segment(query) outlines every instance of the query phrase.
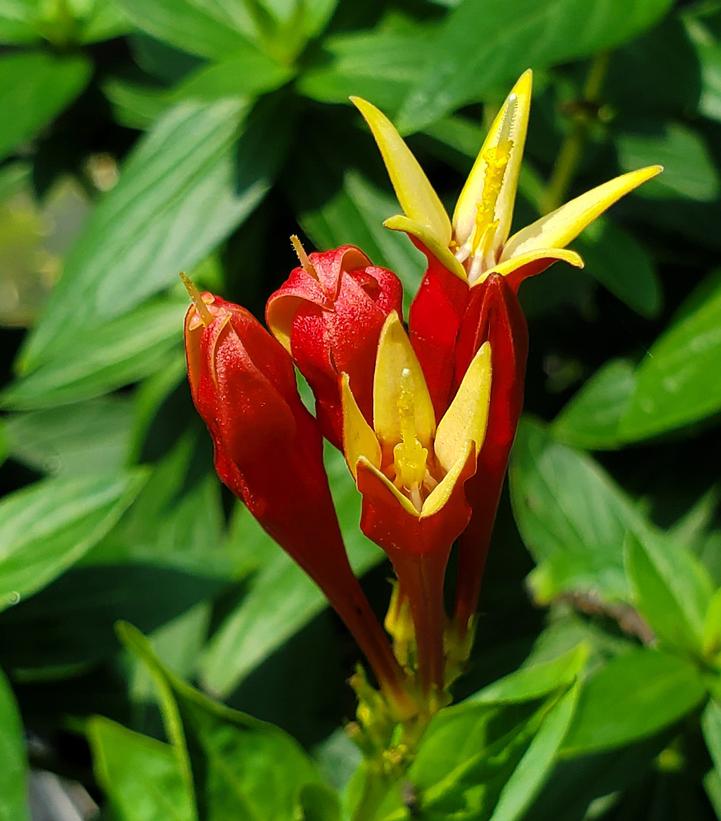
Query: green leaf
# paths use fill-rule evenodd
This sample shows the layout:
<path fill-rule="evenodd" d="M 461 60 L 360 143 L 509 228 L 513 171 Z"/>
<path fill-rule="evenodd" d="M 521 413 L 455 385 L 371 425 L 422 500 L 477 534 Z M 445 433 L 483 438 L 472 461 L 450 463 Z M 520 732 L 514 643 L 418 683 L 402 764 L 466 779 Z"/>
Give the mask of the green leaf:
<path fill-rule="evenodd" d="M 34 24 L 35 14 L 37 10 L 37 4 L 31 0 L 0 0 L 0 42 L 9 45 L 26 45 L 35 43 L 41 38 Z"/>
<path fill-rule="evenodd" d="M 701 655 L 703 643 L 704 620 L 711 600 L 712 588 L 711 581 L 705 568 L 690 552 L 666 541 L 646 535 L 642 540 L 629 533 L 626 544 L 626 565 L 635 603 L 640 613 L 649 623 L 659 638 L 673 647 Z"/>
<path fill-rule="evenodd" d="M 586 643 L 582 643 L 554 659 L 524 667 L 487 686 L 464 700 L 464 704 L 472 703 L 489 704 L 514 703 L 540 699 L 561 688 L 568 688 L 580 673 L 588 658 L 589 648 Z"/>
<path fill-rule="evenodd" d="M 434 28 L 418 25 L 408 29 L 345 33 L 327 38 L 319 55 L 320 65 L 316 67 L 311 65 L 297 82 L 299 91 L 312 99 L 327 103 L 346 103 L 351 95 L 360 96 L 372 101 L 390 115 L 397 109 L 411 85 L 425 65 Z"/>
<path fill-rule="evenodd" d="M 721 704 L 714 700 L 710 700 L 703 713 L 701 719 L 701 725 L 706 743 L 713 762 L 718 775 L 721 776 Z"/>
<path fill-rule="evenodd" d="M 216 60 L 233 54 L 241 50 L 254 48 L 250 38 L 254 35 L 256 27 L 249 6 L 241 0 L 234 0 L 221 4 L 204 0 L 156 0 L 151 4 L 138 0 L 115 0 L 138 28 L 159 39 L 190 53 Z"/>
<path fill-rule="evenodd" d="M 189 821 L 193 818 L 192 809 L 184 792 L 182 777 L 173 750 L 169 745 L 132 731 L 108 719 L 99 716 L 91 719 L 87 726 L 87 734 L 92 750 L 95 776 L 108 798 L 116 821 L 157 821 L 162 818 L 172 821 Z"/>
<path fill-rule="evenodd" d="M 247 104 L 234 100 L 221 100 L 208 104 L 184 103 L 169 111 L 137 145 L 123 169 L 119 184 L 103 198 L 66 260 L 64 273 L 22 355 L 21 365 L 26 371 L 51 358 L 56 347 L 77 338 L 79 326 L 87 333 L 127 311 L 176 280 L 178 271 L 191 269 L 251 213 L 268 190 L 283 155 L 290 120 L 279 111 L 279 100 L 267 99 L 246 118 Z"/>
<path fill-rule="evenodd" d="M 0 109 L 4 113 L 0 122 L 0 159 L 5 158 L 24 142 L 34 137 L 68 105 L 84 88 L 90 77 L 91 66 L 85 58 L 78 56 L 58 56 L 45 52 L 26 52 L 0 55 Z"/>
<path fill-rule="evenodd" d="M 621 167 L 625 170 L 635 169 L 651 163 L 661 163 L 665 172 L 639 189 L 636 195 L 644 199 L 656 202 L 679 198 L 705 203 L 713 202 L 721 193 L 721 179 L 711 152 L 699 133 L 685 126 L 673 122 L 657 121 L 639 125 L 638 130 L 620 133 L 615 140 Z"/>
<path fill-rule="evenodd" d="M 231 612 L 211 640 L 201 662 L 201 675 L 204 686 L 211 692 L 226 696 L 236 688 L 243 678 L 328 605 L 327 601 L 318 587 L 272 540 L 244 510 L 244 526 L 237 537 L 245 542 L 244 549 L 248 554 L 267 557 L 262 567 L 252 579 L 247 592 L 236 609 Z M 349 557 L 356 573 L 360 575 L 382 560 L 383 554 L 363 536 L 358 527 L 360 516 L 360 497 L 340 453 L 329 449 L 329 478 Z"/>
<path fill-rule="evenodd" d="M 599 219 L 589 225 L 573 245 L 582 255 L 586 264 L 585 270 L 633 310 L 645 317 L 650 318 L 658 315 L 662 304 L 661 286 L 652 258 L 641 244 L 630 234 L 607 219 Z"/>
<path fill-rule="evenodd" d="M 574 447 L 595 450 L 614 449 L 621 445 L 619 426 L 635 387 L 635 368 L 627 360 L 609 360 L 584 384 L 554 420 L 551 429 L 555 438 Z"/>
<path fill-rule="evenodd" d="M 307 785 L 321 782 L 312 764 L 295 741 L 280 730 L 213 701 L 188 685 L 162 667 L 145 638 L 128 624 L 123 623 L 117 628 L 122 641 L 148 668 L 158 689 L 167 730 L 181 762 L 188 764 L 196 806 L 196 817 L 205 821 L 225 821 L 231 817 L 261 821 L 268 818 L 292 818 L 298 807 L 301 790 Z"/>
<path fill-rule="evenodd" d="M 6 496 L 0 503 L 0 611 L 43 587 L 81 557 L 111 529 L 138 493 L 145 478 L 143 473 L 135 472 L 111 476 L 86 476 L 75 480 L 59 479 L 45 480 Z"/>
<path fill-rule="evenodd" d="M 9 451 L 13 458 L 43 473 L 76 475 L 120 469 L 126 462 L 129 450 L 133 416 L 132 401 L 125 397 L 115 396 L 80 403 L 72 407 L 53 408 L 5 417 L 5 428 Z"/>
<path fill-rule="evenodd" d="M 640 649 L 617 656 L 586 682 L 582 690 L 576 714 L 564 746 L 564 753 L 576 755 L 583 753 L 615 748 L 652 735 L 667 726 L 675 722 L 695 707 L 705 696 L 704 682 L 697 668 L 690 662 L 680 657 L 654 650 Z"/>
<path fill-rule="evenodd" d="M 701 41 L 694 44 L 700 64 L 701 76 L 701 93 L 699 103 L 699 112 L 705 116 L 716 121 L 721 121 L 721 43 Z"/>
<path fill-rule="evenodd" d="M 716 658 L 721 662 L 721 588 L 718 588 L 711 598 L 706 615 L 704 624 L 703 641 L 703 651 L 706 658 Z"/>
<path fill-rule="evenodd" d="M 22 722 L 9 684 L 0 669 L 0 821 L 27 821 L 30 817 L 27 802 L 27 767 Z"/>
<path fill-rule="evenodd" d="M 448 17 L 440 35 L 429 49 L 429 63 L 404 102 L 397 125 L 405 132 L 420 129 L 462 105 L 478 99 L 501 84 L 510 83 L 527 67 L 541 68 L 594 54 L 601 50 L 614 47 L 632 38 L 659 20 L 671 5 L 670 0 L 638 0 L 631 6 L 623 0 L 596 0 L 593 15 L 588 16 L 586 0 L 519 0 L 511 4 L 501 0 L 464 0 Z"/>
<path fill-rule="evenodd" d="M 697 289 L 702 298 L 689 297 L 694 302 L 655 342 L 637 370 L 635 390 L 620 425 L 620 433 L 625 441 L 641 440 L 704 418 L 721 410 L 721 381 L 709 378 L 718 368 L 721 357 L 721 277 L 709 278 L 711 289 L 703 282 Z"/>
<path fill-rule="evenodd" d="M 181 354 L 182 323 L 187 304 L 174 300 L 154 300 L 129 313 L 112 319 L 98 327 L 80 327 L 72 340 L 66 340 L 48 353 L 41 365 L 27 376 L 19 379 L 0 395 L 2 407 L 18 410 L 31 410 L 69 404 L 99 396 L 165 368 Z"/>
<path fill-rule="evenodd" d="M 577 698 L 577 688 L 573 687 L 560 696 L 556 695 L 540 705 L 536 704 L 496 706 L 478 705 L 462 705 L 442 711 L 433 721 L 422 742 L 416 759 L 409 772 L 409 779 L 417 790 L 423 818 L 432 821 L 451 818 L 466 821 L 483 818 L 508 820 L 520 818 L 530 804 L 554 765 L 557 752 L 568 728 Z M 381 815 L 389 821 L 409 817 L 406 809 Z"/>
<path fill-rule="evenodd" d="M 511 461 L 510 485 L 514 514 L 525 543 L 539 566 L 532 573 L 530 579 L 535 597 L 542 602 L 548 602 L 561 593 L 571 591 L 588 591 L 607 600 L 628 599 L 628 588 L 623 565 L 623 544 L 628 529 L 641 527 L 641 520 L 627 499 L 592 459 L 556 441 L 538 423 L 523 421 L 517 435 Z"/>

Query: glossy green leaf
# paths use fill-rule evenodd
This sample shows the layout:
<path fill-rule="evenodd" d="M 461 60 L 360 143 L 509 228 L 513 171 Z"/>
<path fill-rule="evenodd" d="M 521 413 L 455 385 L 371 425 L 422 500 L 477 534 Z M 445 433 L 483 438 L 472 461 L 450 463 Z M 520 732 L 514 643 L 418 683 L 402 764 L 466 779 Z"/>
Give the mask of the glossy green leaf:
<path fill-rule="evenodd" d="M 188 685 L 163 668 L 145 638 L 127 623 L 119 626 L 119 634 L 126 645 L 147 667 L 159 689 L 167 730 L 176 748 L 184 746 L 181 757 L 190 767 L 197 818 L 209 821 L 225 821 L 230 818 L 264 819 L 269 818 L 292 818 L 297 809 L 301 791 L 307 785 L 321 782 L 311 762 L 293 739 L 277 728 L 219 704 Z"/>
<path fill-rule="evenodd" d="M 47 357 L 38 369 L 14 382 L 0 397 L 0 402 L 4 407 L 16 410 L 31 410 L 71 404 L 75 402 L 100 396 L 114 389 L 138 380 L 170 365 L 172 361 L 181 355 L 182 325 L 186 304 L 175 300 L 154 300 L 129 313 L 112 319 L 99 327 L 89 328 L 80 327 L 73 338 L 47 352 Z"/>
<path fill-rule="evenodd" d="M 106 718 L 96 716 L 88 722 L 87 733 L 92 750 L 95 775 L 108 798 L 113 810 L 113 817 L 120 821 L 158 821 L 162 818 L 172 821 L 190 821 L 193 817 L 176 758 L 170 746 L 157 740 L 132 731 Z"/>
<path fill-rule="evenodd" d="M 329 37 L 324 41 L 317 68 L 312 65 L 303 74 L 298 83 L 299 90 L 308 97 L 326 103 L 346 103 L 351 95 L 359 96 L 371 101 L 390 115 L 396 110 L 426 63 L 434 29 L 428 26 L 415 26 L 409 29 L 345 33 Z"/>
<path fill-rule="evenodd" d="M 34 24 L 37 5 L 33 0 L 1 0 L 0 5 L 0 42 L 9 45 L 28 45 L 38 41 L 40 36 Z"/>
<path fill-rule="evenodd" d="M 718 588 L 713 595 L 709 603 L 704 622 L 703 641 L 703 651 L 706 658 L 715 658 L 721 661 L 721 588 Z"/>
<path fill-rule="evenodd" d="M 583 643 L 554 659 L 524 667 L 493 683 L 464 700 L 464 704 L 472 703 L 491 704 L 524 702 L 542 698 L 556 690 L 569 687 L 580 673 L 589 655 L 589 647 Z"/>
<path fill-rule="evenodd" d="M 222 4 L 205 0 L 155 0 L 151 5 L 141 0 L 115 0 L 137 27 L 160 40 L 165 41 L 189 53 L 217 60 L 244 49 L 254 49 L 252 39 L 257 31 L 249 5 L 239 0 L 230 0 Z"/>
<path fill-rule="evenodd" d="M 647 535 L 641 540 L 630 534 L 626 543 L 626 565 L 635 603 L 642 616 L 647 620 L 659 639 L 671 646 L 700 654 L 703 642 L 704 621 L 711 600 L 712 588 L 708 573 L 700 562 L 688 551 L 670 542 Z"/>
<path fill-rule="evenodd" d="M 10 685 L 0 669 L 0 821 L 27 821 L 30 817 L 27 802 L 27 766 L 22 723 Z"/>
<path fill-rule="evenodd" d="M 87 476 L 73 480 L 53 479 L 42 481 L 7 496 L 0 502 L 0 610 L 10 606 L 43 587 L 81 557 L 110 530 L 138 493 L 145 478 L 143 473 L 134 472 L 112 476 Z"/>
<path fill-rule="evenodd" d="M 616 449 L 621 443 L 619 426 L 635 387 L 635 370 L 631 363 L 625 360 L 610 360 L 588 379 L 562 410 L 553 422 L 552 429 L 554 437 L 572 446 L 593 450 Z"/>
<path fill-rule="evenodd" d="M 677 721 L 695 707 L 705 696 L 704 683 L 699 671 L 691 662 L 677 656 L 650 649 L 641 649 L 617 656 L 590 678 L 583 687 L 575 717 L 564 745 L 564 752 L 576 755 L 581 753 L 615 748 L 649 736 Z"/>
<path fill-rule="evenodd" d="M 706 743 L 717 773 L 721 778 L 721 704 L 715 700 L 710 700 L 703 713 L 701 720 L 701 724 Z"/>
<path fill-rule="evenodd" d="M 702 41 L 696 43 L 697 54 L 699 59 L 701 72 L 701 93 L 699 103 L 699 110 L 704 116 L 717 121 L 721 121 L 721 43 Z"/>
<path fill-rule="evenodd" d="M 556 755 L 568 728 L 577 700 L 576 687 L 541 704 L 497 706 L 463 705 L 443 711 L 434 719 L 421 745 L 416 759 L 409 772 L 409 778 L 418 794 L 423 818 L 432 821 L 451 818 L 466 821 L 483 818 L 507 821 L 521 817 L 553 767 Z M 394 809 L 379 816 L 388 821 L 411 818 L 407 810 Z M 394 801 L 392 794 L 387 801 L 389 808 Z"/>
<path fill-rule="evenodd" d="M 574 247 L 582 256 L 586 264 L 585 270 L 628 306 L 643 316 L 651 318 L 659 314 L 662 302 L 661 286 L 652 258 L 643 246 L 632 235 L 608 219 L 600 219 L 589 225 L 575 242 Z"/>
<path fill-rule="evenodd" d="M 244 525 L 235 538 L 246 542 L 243 549 L 248 553 L 268 557 L 251 581 L 247 592 L 236 609 L 230 613 L 210 642 L 201 664 L 202 681 L 208 690 L 225 696 L 234 690 L 243 678 L 328 605 L 322 592 L 288 556 L 283 552 L 245 511 L 243 515 Z M 349 557 L 356 573 L 360 575 L 382 560 L 383 554 L 363 536 L 358 527 L 360 516 L 360 496 L 340 454 L 334 450 L 329 455 L 329 477 Z"/>
<path fill-rule="evenodd" d="M 79 325 L 88 332 L 125 313 L 152 294 L 177 281 L 178 270 L 190 270 L 251 213 L 267 191 L 281 159 L 289 124 L 287 117 L 281 117 L 276 100 L 267 100 L 246 117 L 248 104 L 226 99 L 207 104 L 186 102 L 170 110 L 140 142 L 124 166 L 119 184 L 103 198 L 67 259 L 65 271 L 23 353 L 22 368 L 33 369 L 51 357 L 58 345 L 77 338 Z"/>
<path fill-rule="evenodd" d="M 628 598 L 628 587 L 623 566 L 623 544 L 628 528 L 641 526 L 639 518 L 626 498 L 599 466 L 590 458 L 556 441 L 539 424 L 525 421 L 519 428 L 513 452 L 510 470 L 510 487 L 515 518 L 525 542 L 538 565 L 530 577 L 535 598 L 546 603 L 563 591 L 588 591 L 607 600 Z"/>
<path fill-rule="evenodd" d="M 637 0 L 631 7 L 623 0 L 596 0 L 593 15 L 588 15 L 586 0 L 524 0 L 510 4 L 502 0 L 464 0 L 448 17 L 440 35 L 428 50 L 432 58 L 405 100 L 399 116 L 399 126 L 404 131 L 417 130 L 466 103 L 478 99 L 501 84 L 510 84 L 528 67 L 540 68 L 582 57 L 619 45 L 652 25 L 663 16 L 670 6 L 669 0 Z"/>
<path fill-rule="evenodd" d="M 44 52 L 20 52 L 0 55 L 0 109 L 4 113 L 0 122 L 0 159 L 5 158 L 23 143 L 34 137 L 68 105 L 84 88 L 90 76 L 91 66 L 85 58 L 78 56 L 57 56 Z"/>
<path fill-rule="evenodd" d="M 107 397 L 102 399 L 83 402 L 71 407 L 53 408 L 8 416 L 5 427 L 9 451 L 15 459 L 43 473 L 73 475 L 119 469 L 125 464 L 130 446 L 130 434 L 133 423 L 132 401 L 124 397 Z"/>
<path fill-rule="evenodd" d="M 703 283 L 699 287 L 700 299 L 691 298 L 694 303 L 656 341 L 638 368 L 636 375 L 636 388 L 620 424 L 620 435 L 627 441 L 641 440 L 704 418 L 721 410 L 721 384 L 719 380 L 708 378 L 721 366 L 721 278 L 709 279 L 712 285 L 710 289 Z"/>

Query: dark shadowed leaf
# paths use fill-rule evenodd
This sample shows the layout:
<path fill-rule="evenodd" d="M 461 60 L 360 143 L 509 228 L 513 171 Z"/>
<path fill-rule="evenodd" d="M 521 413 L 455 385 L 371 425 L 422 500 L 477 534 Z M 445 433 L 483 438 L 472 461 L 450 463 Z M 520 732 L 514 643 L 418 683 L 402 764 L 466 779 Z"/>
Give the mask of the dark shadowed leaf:
<path fill-rule="evenodd" d="M 618 45 L 649 27 L 663 16 L 670 6 L 669 0 L 638 0 L 630 6 L 623 0 L 596 0 L 591 16 L 585 0 L 522 0 L 512 3 L 501 0 L 464 0 L 449 16 L 439 36 L 429 50 L 428 64 L 405 100 L 399 116 L 399 126 L 404 131 L 417 130 L 464 104 L 477 99 L 500 84 L 512 82 L 527 66 L 539 68 L 581 57 Z"/>
<path fill-rule="evenodd" d="M 22 143 L 32 138 L 66 107 L 82 90 L 90 77 L 91 66 L 85 58 L 78 56 L 58 56 L 44 52 L 27 52 L 0 55 L 0 109 L 3 113 L 0 123 L 0 159 L 4 158 Z"/>
<path fill-rule="evenodd" d="M 27 800 L 27 766 L 22 723 L 10 685 L 0 669 L 0 821 L 28 821 L 29 815 Z"/>

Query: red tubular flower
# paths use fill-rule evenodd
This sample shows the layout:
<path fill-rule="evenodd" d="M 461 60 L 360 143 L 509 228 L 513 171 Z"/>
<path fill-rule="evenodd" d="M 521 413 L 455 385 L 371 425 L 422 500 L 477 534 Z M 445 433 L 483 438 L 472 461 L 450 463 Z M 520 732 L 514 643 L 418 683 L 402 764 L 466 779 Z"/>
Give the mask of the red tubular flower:
<path fill-rule="evenodd" d="M 372 427 L 358 406 L 345 374 L 342 382 L 344 454 L 363 497 L 361 529 L 386 551 L 395 569 L 403 596 L 409 601 L 414 625 L 420 677 L 424 692 L 442 691 L 445 683 L 443 635 L 446 620 L 443 605 L 444 576 L 451 545 L 469 523 L 471 512 L 463 487 L 476 470 L 476 460 L 485 436 L 491 384 L 491 346 L 483 345 L 472 357 L 448 408 L 438 424 L 420 365 L 397 314 L 389 314 L 380 336 L 374 376 Z"/>
<path fill-rule="evenodd" d="M 293 242 L 302 264 L 293 270 L 285 283 L 268 300 L 266 312 L 268 327 L 293 358 L 315 393 L 317 417 L 324 435 L 338 448 L 342 444 L 342 419 L 339 388 L 339 373 L 347 373 L 355 395 L 363 413 L 370 414 L 372 399 L 372 374 L 378 338 L 385 318 L 392 310 L 401 311 L 402 285 L 394 273 L 374 265 L 358 248 L 348 245 L 330 251 L 306 255 L 295 237 Z"/>
<path fill-rule="evenodd" d="M 400 714 L 412 710 L 403 683 L 404 678 L 386 637 L 348 563 L 322 460 L 322 438 L 315 420 L 304 407 L 297 391 L 291 357 L 247 310 L 207 293 L 201 294 L 188 282 L 193 302 L 185 318 L 185 341 L 189 382 L 195 407 L 206 423 L 214 443 L 215 465 L 219 477 L 244 503 L 268 533 L 314 579 L 349 628 L 371 664 L 382 689 Z"/>

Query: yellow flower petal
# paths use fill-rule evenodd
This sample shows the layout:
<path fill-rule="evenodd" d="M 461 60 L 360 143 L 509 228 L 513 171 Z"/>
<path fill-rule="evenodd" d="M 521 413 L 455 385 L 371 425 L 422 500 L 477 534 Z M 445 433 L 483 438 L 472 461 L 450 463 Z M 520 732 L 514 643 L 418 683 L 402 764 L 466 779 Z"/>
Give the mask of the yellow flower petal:
<path fill-rule="evenodd" d="M 435 453 L 441 465 L 446 471 L 450 471 L 464 452 L 469 441 L 473 442 L 477 453 L 484 440 L 488 416 L 492 376 L 490 343 L 485 342 L 475 355 L 466 372 L 456 394 L 444 416 L 439 423 L 435 441 Z"/>
<path fill-rule="evenodd" d="M 463 245 L 470 237 L 475 226 L 478 206 L 481 200 L 488 167 L 486 160 L 489 149 L 497 147 L 503 132 L 507 132 L 504 138 L 512 140 L 512 147 L 500 190 L 496 200 L 495 217 L 498 221 L 495 243 L 499 246 L 506 240 L 509 234 L 528 124 L 532 91 L 532 72 L 530 68 L 521 75 L 495 118 L 457 202 L 453 217 L 454 236 L 459 245 Z"/>
<path fill-rule="evenodd" d="M 422 225 L 402 215 L 396 215 L 385 220 L 383 224 L 390 229 L 404 232 L 413 236 L 432 253 L 439 262 L 447 269 L 463 280 L 467 281 L 466 271 L 458 260 L 450 251 L 447 245 L 439 243 L 437 237 Z"/>
<path fill-rule="evenodd" d="M 556 261 L 563 261 L 577 268 L 584 268 L 584 262 L 581 256 L 573 250 L 560 248 L 545 248 L 522 254 L 497 264 L 484 273 L 480 279 L 472 284 L 477 285 L 493 273 L 506 276 L 527 265 L 542 260 L 548 260 L 549 265 Z"/>
<path fill-rule="evenodd" d="M 411 501 L 393 484 L 388 477 L 384 474 L 365 457 L 361 457 L 358 462 L 358 469 L 364 469 L 369 472 L 389 490 L 398 501 L 406 513 L 418 519 L 420 514 Z"/>
<path fill-rule="evenodd" d="M 428 518 L 439 512 L 447 503 L 454 489 L 465 466 L 474 444 L 469 439 L 463 446 L 457 459 L 448 472 L 437 486 L 433 490 L 426 499 L 423 505 L 420 519 Z"/>
<path fill-rule="evenodd" d="M 351 473 L 356 477 L 358 461 L 363 458 L 369 463 L 376 467 L 381 467 L 381 450 L 377 437 L 360 410 L 350 388 L 348 375 L 343 373 L 341 377 L 341 390 L 343 421 L 343 451 Z"/>
<path fill-rule="evenodd" d="M 658 164 L 624 174 L 592 189 L 567 203 L 518 232 L 509 239 L 504 248 L 501 261 L 543 248 L 563 248 L 575 238 L 583 229 L 623 196 L 661 172 L 664 168 Z"/>
<path fill-rule="evenodd" d="M 451 238 L 451 224 L 445 209 L 417 160 L 388 118 L 378 109 L 370 103 L 358 97 L 350 97 L 351 101 L 360 111 L 370 128 L 380 150 L 400 205 L 407 217 L 424 227 L 435 237 L 438 244 L 447 248 Z"/>
<path fill-rule="evenodd" d="M 416 435 L 422 446 L 429 449 L 435 429 L 435 418 L 431 400 L 422 370 L 398 315 L 395 311 L 389 314 L 380 333 L 374 378 L 373 399 L 374 428 L 378 437 L 383 445 L 393 446 L 402 440 L 400 412 L 402 375 L 404 370 L 409 370 L 403 385 L 409 386 L 413 396 L 413 411 Z"/>

